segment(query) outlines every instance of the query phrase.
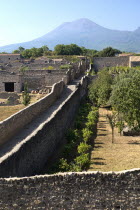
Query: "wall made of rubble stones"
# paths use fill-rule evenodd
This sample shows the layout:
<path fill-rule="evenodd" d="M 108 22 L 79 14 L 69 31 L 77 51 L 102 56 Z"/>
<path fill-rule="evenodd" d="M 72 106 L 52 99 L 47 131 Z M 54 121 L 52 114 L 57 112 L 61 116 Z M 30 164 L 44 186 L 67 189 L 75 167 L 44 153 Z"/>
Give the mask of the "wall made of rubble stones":
<path fill-rule="evenodd" d="M 0 63 L 8 63 L 12 61 L 17 61 L 21 59 L 21 58 L 20 54 L 0 54 Z"/>
<path fill-rule="evenodd" d="M 93 58 L 93 67 L 95 71 L 98 71 L 104 68 L 104 67 L 108 67 L 123 66 L 129 66 L 129 56 L 124 56 L 120 57 L 97 57 Z"/>
<path fill-rule="evenodd" d="M 53 85 L 52 90 L 49 94 L 38 101 L 36 103 L 32 104 L 20 111 L 3 121 L 0 122 L 0 145 L 4 144 L 7 141 L 18 132 L 26 125 L 29 123 L 42 112 L 44 111 L 52 105 L 57 99 L 61 94 L 63 90 L 64 84 L 64 83 L 65 82 L 61 81 L 56 84 Z"/>
<path fill-rule="evenodd" d="M 43 209 L 62 210 L 66 209 L 69 210 L 73 209 L 78 210 L 101 209 L 99 210 L 108 209 L 110 210 L 115 209 L 140 209 L 140 169 L 123 172 L 117 173 L 86 172 L 76 173 L 70 173 L 51 175 L 40 176 L 20 178 L 21 179 L 14 178 L 4 179 L 0 179 L 0 209 Z"/>
<path fill-rule="evenodd" d="M 40 171 L 45 167 L 43 166 L 49 165 L 49 162 L 54 155 L 58 148 L 64 144 L 64 136 L 66 132 L 70 127 L 80 103 L 80 101 L 85 95 L 88 81 L 87 77 L 83 77 L 79 85 L 60 106 L 56 109 L 48 120 L 35 129 L 33 133 L 16 145 L 16 147 L 7 154 L 0 158 L 0 177 L 5 177 L 16 176 L 20 177 L 25 176 L 29 176 L 33 175 L 40 174 Z M 34 113 L 30 107 L 30 113 L 27 113 L 25 117 L 23 117 L 28 119 L 29 116 Z M 9 128 L 7 126 L 7 131 Z"/>
<path fill-rule="evenodd" d="M 4 92 L 5 90 L 5 83 L 9 83 L 10 82 L 14 83 L 14 91 L 19 93 L 20 91 L 21 93 L 22 85 L 22 80 L 20 75 L 14 75 L 4 71 L 1 71 L 0 74 L 0 92 Z"/>

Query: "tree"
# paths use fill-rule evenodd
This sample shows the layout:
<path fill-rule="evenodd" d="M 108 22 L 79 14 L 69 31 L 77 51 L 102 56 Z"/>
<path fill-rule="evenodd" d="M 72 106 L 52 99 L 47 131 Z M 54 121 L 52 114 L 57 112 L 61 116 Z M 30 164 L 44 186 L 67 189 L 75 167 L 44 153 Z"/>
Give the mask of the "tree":
<path fill-rule="evenodd" d="M 136 126 L 140 127 L 140 71 L 138 70 L 131 69 L 126 73 L 120 73 L 115 79 L 111 95 L 110 100 L 111 105 L 117 110 L 117 112 L 122 114 L 124 119 L 128 124 L 129 125 L 134 127 Z"/>
<path fill-rule="evenodd" d="M 19 50 L 15 50 L 11 53 L 15 54 L 19 54 L 21 52 Z"/>
<path fill-rule="evenodd" d="M 24 51 L 26 49 L 20 46 L 18 49 L 20 53 Z"/>
<path fill-rule="evenodd" d="M 56 45 L 54 49 L 56 55 L 80 55 L 82 52 L 82 50 L 78 45 L 74 44 L 67 45 L 61 44 L 57 45 Z"/>
<path fill-rule="evenodd" d="M 59 44 L 55 46 L 54 50 L 56 55 L 65 55 L 65 45 L 63 44 Z"/>
<path fill-rule="evenodd" d="M 110 97 L 111 91 L 112 90 L 111 87 L 113 80 L 112 76 L 109 73 L 106 69 L 98 73 L 98 76 L 95 81 L 94 79 L 92 83 L 89 87 L 89 97 L 92 102 L 96 105 L 98 106 L 102 105 L 106 105 Z"/>
<path fill-rule="evenodd" d="M 109 122 L 112 132 L 112 143 L 114 143 L 114 129 L 116 125 L 117 118 L 117 114 L 113 112 L 112 114 L 107 114 L 107 118 Z"/>
<path fill-rule="evenodd" d="M 121 53 L 121 51 L 117 49 L 113 49 L 112 47 L 108 47 L 104 49 L 98 53 L 98 56 L 103 57 L 112 57 L 116 55 L 117 54 Z"/>
<path fill-rule="evenodd" d="M 30 102 L 30 96 L 28 92 L 28 87 L 26 82 L 24 85 L 24 92 L 22 93 L 23 103 L 26 107 Z"/>

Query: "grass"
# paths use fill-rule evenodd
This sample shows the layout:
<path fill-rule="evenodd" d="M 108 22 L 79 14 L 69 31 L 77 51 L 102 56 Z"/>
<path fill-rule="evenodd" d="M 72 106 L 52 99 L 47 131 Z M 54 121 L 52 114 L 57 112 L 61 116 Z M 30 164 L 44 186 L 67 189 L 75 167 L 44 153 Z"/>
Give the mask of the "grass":
<path fill-rule="evenodd" d="M 2 121 L 14 114 L 24 108 L 26 107 L 22 104 L 17 104 L 19 105 L 7 106 L 0 106 L 0 121 Z M 44 97 L 44 94 L 29 94 L 31 95 L 31 99 L 30 104 L 34 103 L 41 98 Z M 0 99 L 0 101 L 4 101 L 6 100 Z"/>
<path fill-rule="evenodd" d="M 118 132 L 117 128 L 115 128 L 114 144 L 112 144 L 111 131 L 111 129 L 108 122 L 106 118 L 106 115 L 108 111 L 106 109 L 100 108 L 99 112 L 100 114 L 99 121 L 97 129 L 97 136 L 94 143 L 94 148 L 91 154 L 91 162 L 90 169 L 88 170 L 94 171 L 105 171 L 103 172 L 112 171 L 116 171 L 127 170 L 140 167 L 140 155 L 139 157 L 140 149 L 140 136 L 135 137 L 127 136 L 121 136 Z"/>

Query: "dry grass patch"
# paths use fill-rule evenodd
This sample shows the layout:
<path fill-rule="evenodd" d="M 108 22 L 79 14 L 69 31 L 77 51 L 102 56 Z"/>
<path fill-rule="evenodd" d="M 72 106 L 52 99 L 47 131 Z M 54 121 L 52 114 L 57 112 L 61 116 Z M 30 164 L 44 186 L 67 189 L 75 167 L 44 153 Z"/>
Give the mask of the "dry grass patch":
<path fill-rule="evenodd" d="M 24 108 L 26 107 L 22 104 L 17 104 L 19 105 L 7 106 L 0 106 L 0 121 L 2 121 L 7 118 L 19 111 L 23 109 Z M 31 95 L 31 99 L 30 104 L 34 103 L 46 95 L 42 94 L 29 94 Z M 4 99 L 0 100 L 3 101 L 4 101 Z M 21 97 L 21 94 L 20 95 Z"/>
<path fill-rule="evenodd" d="M 117 171 L 126 170 L 134 168 L 139 168 L 140 166 L 140 158 L 139 154 L 140 150 L 140 136 L 138 137 L 134 137 L 120 136 L 117 129 L 115 129 L 115 137 L 114 144 L 112 144 L 111 131 L 110 125 L 109 124 L 106 118 L 106 115 L 108 111 L 105 109 L 100 108 L 99 112 L 100 114 L 97 133 L 97 137 L 95 140 L 95 146 L 93 152 L 92 150 L 91 158 L 91 162 L 90 169 L 88 170 L 101 171 Z"/>

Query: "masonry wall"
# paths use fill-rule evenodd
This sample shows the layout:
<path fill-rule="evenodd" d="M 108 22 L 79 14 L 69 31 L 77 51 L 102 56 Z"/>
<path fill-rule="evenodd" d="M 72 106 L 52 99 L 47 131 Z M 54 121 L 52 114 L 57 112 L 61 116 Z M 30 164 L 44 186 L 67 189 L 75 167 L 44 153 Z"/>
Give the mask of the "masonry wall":
<path fill-rule="evenodd" d="M 125 56 L 121 57 L 97 57 L 93 58 L 93 67 L 95 71 L 98 71 L 104 68 L 104 67 L 108 67 L 123 66 L 129 66 L 129 56 Z"/>
<path fill-rule="evenodd" d="M 0 158 L 0 177 L 4 177 L 17 176 L 19 177 L 24 176 L 29 176 L 38 174 L 48 162 L 51 157 L 52 157 L 59 146 L 63 144 L 63 137 L 66 131 L 70 126 L 73 120 L 81 99 L 86 93 L 87 81 L 87 77 L 84 77 L 81 81 L 81 85 L 73 92 L 71 94 L 62 104 L 55 112 L 45 123 L 35 130 L 33 134 L 29 136 L 16 146 L 15 150 L 12 150 L 9 154 L 4 156 L 5 157 Z M 23 117 L 19 116 L 22 121 L 22 117 L 25 119 L 28 119 L 36 109 L 34 111 L 30 108 L 30 109 L 26 110 L 26 116 L 21 116 Z M 17 125 L 20 124 L 20 120 L 19 122 L 15 121 Z M 10 128 L 6 125 L 7 130 Z"/>
<path fill-rule="evenodd" d="M 10 74 L 6 72 L 5 73 L 4 71 L 0 73 L 0 92 L 4 92 L 5 90 L 5 83 L 10 82 L 14 83 L 14 91 L 19 93 L 21 90 L 22 86 L 21 77 L 20 75 L 16 75 Z"/>
<path fill-rule="evenodd" d="M 9 63 L 9 62 L 17 60 L 17 61 L 20 60 L 21 56 L 20 58 L 20 54 L 1 54 L 0 57 L 0 63 Z"/>
<path fill-rule="evenodd" d="M 18 132 L 26 125 L 29 123 L 42 112 L 44 111 L 52 105 L 57 99 L 61 94 L 63 90 L 64 84 L 63 80 L 58 83 L 53 85 L 51 93 L 46 96 L 35 103 L 30 105 L 22 110 L 13 115 L 0 123 L 0 145 L 1 145 L 7 141 Z"/>
<path fill-rule="evenodd" d="M 63 210 L 65 209 L 69 210 L 74 209 L 84 210 L 85 209 L 100 209 L 98 210 L 107 209 L 113 210 L 120 209 L 140 209 L 140 183 L 139 179 L 140 175 L 140 168 L 139 170 L 135 170 L 118 173 L 103 173 L 91 172 L 85 173 L 69 173 L 56 175 L 28 177 L 19 179 L 14 178 L 12 179 L 0 179 L 0 209 L 53 209 L 51 210 L 59 209 Z"/>

